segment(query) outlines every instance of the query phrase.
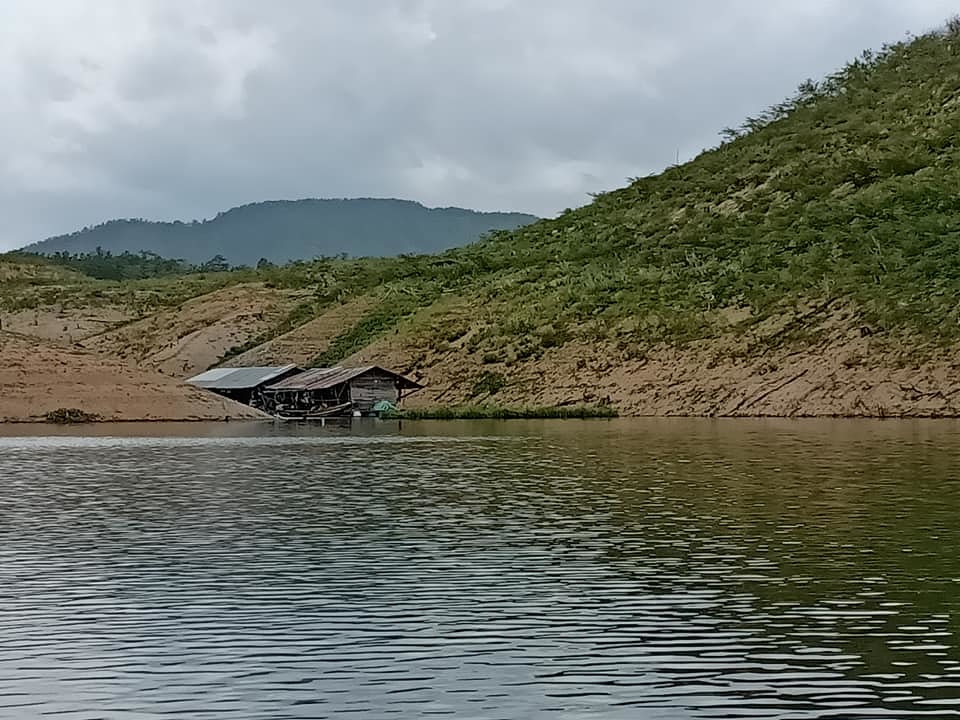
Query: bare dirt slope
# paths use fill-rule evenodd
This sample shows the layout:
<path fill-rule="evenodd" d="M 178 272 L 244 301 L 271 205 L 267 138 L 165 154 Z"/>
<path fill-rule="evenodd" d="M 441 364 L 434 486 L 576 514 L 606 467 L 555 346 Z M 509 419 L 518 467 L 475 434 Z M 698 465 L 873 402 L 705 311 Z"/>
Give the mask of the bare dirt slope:
<path fill-rule="evenodd" d="M 79 342 L 108 331 L 113 327 L 130 321 L 135 317 L 131 309 L 117 306 L 93 307 L 64 307 L 53 305 L 4 313 L 2 319 L 2 329 L 20 334 L 68 344 Z"/>
<path fill-rule="evenodd" d="M 108 354 L 175 377 L 184 378 L 205 370 L 216 363 L 229 349 L 244 344 L 280 322 L 300 299 L 302 293 L 268 288 L 260 284 L 244 284 L 223 289 L 191 299 L 178 307 L 163 309 L 145 318 L 86 339 L 82 345 L 95 351 Z"/>
<path fill-rule="evenodd" d="M 233 367 L 283 365 L 289 364 L 306 365 L 319 355 L 328 349 L 332 340 L 355 325 L 374 303 L 369 297 L 361 297 L 331 308 L 318 317 L 247 352 L 233 358 L 224 365 Z"/>
<path fill-rule="evenodd" d="M 511 364 L 484 362 L 456 343 L 440 351 L 417 343 L 414 337 L 401 335 L 379 340 L 350 359 L 355 363 L 376 362 L 415 374 L 428 387 L 407 400 L 411 407 L 487 402 L 509 406 L 607 405 L 628 416 L 741 416 L 960 417 L 960 358 L 955 349 L 940 349 L 919 360 L 915 354 L 897 354 L 888 339 L 861 336 L 857 328 L 834 316 L 819 321 L 808 341 L 776 343 L 777 327 L 762 328 L 750 335 L 733 335 L 680 348 L 665 346 L 626 351 L 613 347 L 572 342 L 546 351 L 539 358 Z M 501 378 L 505 386 L 494 393 L 475 392 L 484 376 Z"/>
<path fill-rule="evenodd" d="M 115 359 L 95 354 L 76 346 L 65 346 L 7 332 L 0 332 L 0 422 L 20 422 L 43 421 L 48 413 L 61 409 L 77 409 L 107 421 L 150 420 L 186 421 L 191 420 L 256 419 L 266 417 L 253 409 L 182 384 L 155 372 L 139 370 Z"/>

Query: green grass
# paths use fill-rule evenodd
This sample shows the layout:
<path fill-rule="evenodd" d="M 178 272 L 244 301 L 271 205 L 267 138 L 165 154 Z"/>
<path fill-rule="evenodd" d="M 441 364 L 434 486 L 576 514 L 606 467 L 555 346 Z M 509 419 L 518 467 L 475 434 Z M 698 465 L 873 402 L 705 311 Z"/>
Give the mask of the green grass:
<path fill-rule="evenodd" d="M 242 282 L 254 279 L 255 275 L 249 271 L 206 273 L 149 279 L 116 281 L 95 279 L 59 266 L 48 259 L 15 253 L 0 256 L 0 311 L 13 311 L 58 305 L 64 308 L 112 305 L 130 307 L 143 316 L 164 307 L 175 307 L 195 297 Z"/>
<path fill-rule="evenodd" d="M 384 303 L 366 314 L 352 327 L 332 340 L 328 349 L 311 360 L 308 364 L 315 367 L 329 367 L 335 365 L 348 356 L 361 349 L 396 325 L 402 317 L 411 310 L 401 305 Z"/>
<path fill-rule="evenodd" d="M 508 384 L 507 378 L 500 373 L 489 371 L 485 371 L 476 379 L 472 387 L 470 395 L 474 397 L 482 395 L 495 395 Z"/>
<path fill-rule="evenodd" d="M 510 407 L 482 404 L 405 410 L 395 413 L 390 417 L 413 420 L 453 420 L 476 419 L 569 419 L 612 418 L 617 417 L 617 411 L 605 406 L 590 406 L 586 405 L 555 407 Z"/>
<path fill-rule="evenodd" d="M 325 306 L 313 301 L 305 301 L 295 306 L 282 321 L 265 332 L 253 337 L 241 344 L 227 349 L 217 362 L 212 367 L 216 366 L 225 361 L 238 356 L 272 340 L 280 335 L 293 330 L 318 316 Z"/>
<path fill-rule="evenodd" d="M 315 367 L 327 367 L 335 365 L 345 358 L 358 351 L 397 326 L 402 319 L 412 314 L 419 308 L 429 304 L 436 296 L 429 288 L 423 287 L 416 293 L 406 292 L 389 294 L 382 296 L 379 304 L 367 313 L 352 327 L 332 340 L 328 349 L 313 359 L 309 364 Z"/>

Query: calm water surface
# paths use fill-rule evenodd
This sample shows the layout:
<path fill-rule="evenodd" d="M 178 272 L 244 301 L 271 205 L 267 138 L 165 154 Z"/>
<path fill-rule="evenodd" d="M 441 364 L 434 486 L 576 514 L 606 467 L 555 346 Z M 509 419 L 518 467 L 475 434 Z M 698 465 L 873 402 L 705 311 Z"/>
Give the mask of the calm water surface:
<path fill-rule="evenodd" d="M 960 716 L 960 427 L 957 423 L 721 421 L 382 424 L 320 429 L 228 426 L 173 429 L 97 428 L 97 436 L 0 437 L 0 718 L 414 718 L 444 715 L 467 718 L 941 718 Z"/>

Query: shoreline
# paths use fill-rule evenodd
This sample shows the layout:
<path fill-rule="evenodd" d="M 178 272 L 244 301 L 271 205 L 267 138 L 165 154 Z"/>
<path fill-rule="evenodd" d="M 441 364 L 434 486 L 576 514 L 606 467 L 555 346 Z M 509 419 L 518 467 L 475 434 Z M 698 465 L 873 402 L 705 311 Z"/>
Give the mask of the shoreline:
<path fill-rule="evenodd" d="M 472 354 L 452 350 L 423 358 L 406 344 L 377 344 L 349 358 L 348 363 L 361 364 L 377 361 L 395 367 L 422 367 L 424 389 L 405 401 L 398 419 L 419 420 L 624 418 L 945 419 L 960 419 L 960 364 L 953 346 L 911 361 L 870 337 L 860 337 L 841 327 L 816 344 L 786 345 L 744 357 L 731 337 L 692 344 L 686 347 L 660 346 L 639 357 L 617 356 L 605 345 L 571 341 L 521 365 L 483 364 Z M 271 416 L 121 357 L 0 330 L 0 425 L 63 425 L 115 423 L 220 423 L 273 421 Z"/>
<path fill-rule="evenodd" d="M 891 422 L 916 420 L 935 421 L 960 421 L 960 414 L 924 413 L 893 415 L 851 414 L 754 414 L 718 415 L 666 413 L 658 414 L 593 413 L 576 411 L 566 412 L 564 408 L 547 409 L 491 408 L 489 412 L 464 412 L 457 408 L 423 408 L 415 411 L 402 412 L 380 418 L 362 418 L 365 420 L 424 422 L 515 421 L 545 420 L 574 421 L 678 419 L 676 420 L 788 420 L 793 421 L 816 420 L 851 421 L 863 420 Z M 110 425 L 178 425 L 185 426 L 208 425 L 226 426 L 235 425 L 248 426 L 274 424 L 297 426 L 321 425 L 313 421 L 283 421 L 270 417 L 127 417 L 71 422 L 54 422 L 41 417 L 0 417 L 0 427 L 20 427 L 77 428 Z M 355 421 L 356 417 L 327 418 L 328 421 Z"/>
<path fill-rule="evenodd" d="M 62 428 L 88 426 L 146 424 L 168 424 L 189 425 L 212 424 L 224 425 L 239 424 L 249 425 L 259 423 L 273 423 L 273 418 L 235 418 L 227 419 L 205 418 L 127 418 L 111 419 L 111 418 L 77 422 L 54 422 L 39 418 L 34 419 L 28 418 L 0 418 L 0 427 L 7 426 L 31 426 L 64 427 Z"/>

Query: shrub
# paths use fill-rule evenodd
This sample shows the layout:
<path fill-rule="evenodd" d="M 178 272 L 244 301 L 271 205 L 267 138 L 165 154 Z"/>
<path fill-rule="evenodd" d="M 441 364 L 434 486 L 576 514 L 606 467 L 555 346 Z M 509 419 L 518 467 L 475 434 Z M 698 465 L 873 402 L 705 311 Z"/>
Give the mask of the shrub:
<path fill-rule="evenodd" d="M 506 377 L 499 373 L 487 371 L 481 374 L 474 383 L 470 395 L 474 397 L 482 395 L 495 395 L 508 384 Z"/>
<path fill-rule="evenodd" d="M 102 420 L 102 416 L 95 414 L 86 412 L 82 410 L 74 408 L 61 408 L 47 413 L 45 417 L 46 422 L 54 424 L 77 424 L 98 422 Z"/>

